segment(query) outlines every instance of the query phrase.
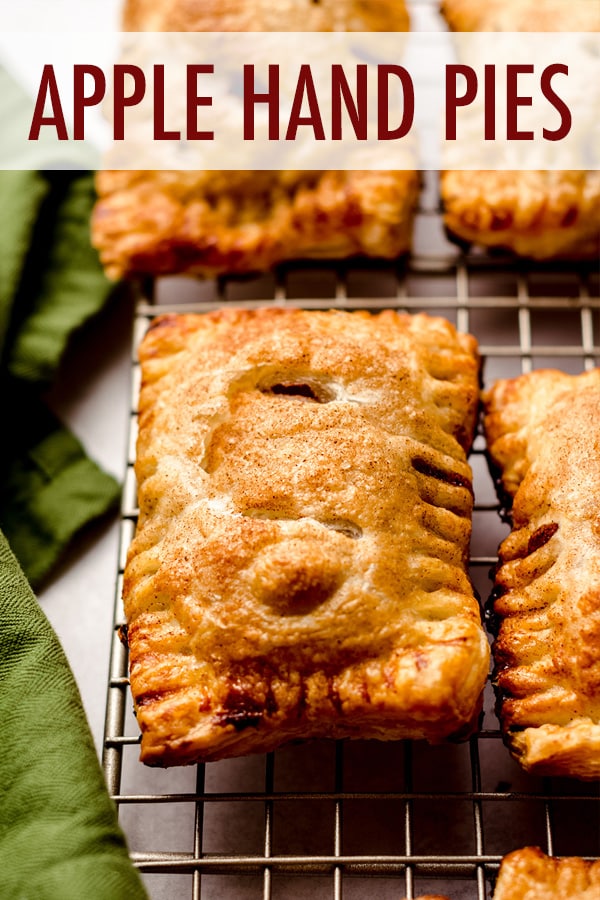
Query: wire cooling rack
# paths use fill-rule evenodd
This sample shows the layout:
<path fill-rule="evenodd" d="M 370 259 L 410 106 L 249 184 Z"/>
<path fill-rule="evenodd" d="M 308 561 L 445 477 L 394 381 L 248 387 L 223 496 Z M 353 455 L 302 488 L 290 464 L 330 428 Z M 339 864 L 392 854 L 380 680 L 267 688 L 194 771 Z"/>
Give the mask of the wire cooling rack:
<path fill-rule="evenodd" d="M 490 898 L 501 857 L 518 846 L 537 845 L 550 854 L 600 858 L 600 796 L 597 783 L 528 777 L 511 758 L 500 739 L 491 686 L 487 685 L 481 730 L 467 743 L 431 747 L 420 742 L 315 741 L 283 748 L 270 754 L 170 770 L 148 769 L 138 762 L 138 736 L 127 679 L 127 651 L 118 637 L 123 618 L 120 596 L 124 558 L 135 527 L 136 503 L 133 469 L 138 381 L 135 349 L 154 314 L 169 311 L 207 311 L 227 302 L 242 305 L 290 304 L 311 308 L 392 308 L 443 315 L 478 338 L 484 362 L 483 382 L 550 365 L 575 374 L 600 364 L 600 295 L 597 265 L 533 265 L 485 253 L 463 251 L 446 241 L 437 211 L 435 175 L 427 173 L 413 256 L 394 265 L 366 262 L 285 266 L 270 276 L 205 282 L 167 278 L 140 292 L 135 325 L 130 449 L 122 513 L 120 573 L 117 584 L 103 760 L 109 789 L 116 802 L 134 861 L 143 874 L 152 900 L 271 900 L 299 900 L 310 897 L 356 900 L 413 898 L 426 893 L 444 893 L 454 900 Z M 483 602 L 492 590 L 488 575 L 508 526 L 502 523 L 485 459 L 483 437 L 478 433 L 471 458 L 476 498 L 470 573 Z"/>

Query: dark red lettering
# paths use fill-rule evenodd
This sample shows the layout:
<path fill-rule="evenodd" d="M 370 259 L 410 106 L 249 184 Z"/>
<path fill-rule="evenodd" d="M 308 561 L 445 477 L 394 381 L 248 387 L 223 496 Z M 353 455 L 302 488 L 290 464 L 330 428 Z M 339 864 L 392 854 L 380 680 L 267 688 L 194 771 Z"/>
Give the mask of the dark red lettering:
<path fill-rule="evenodd" d="M 301 125 L 312 127 L 315 139 L 319 141 L 325 141 L 325 134 L 319 108 L 318 100 L 310 66 L 305 64 L 301 65 L 292 105 L 286 136 L 286 140 L 291 141 L 296 139 L 298 129 Z M 308 105 L 309 114 L 306 116 L 300 115 L 305 99 Z"/>
<path fill-rule="evenodd" d="M 186 136 L 188 140 L 214 140 L 214 132 L 206 130 L 198 130 L 197 123 L 197 108 L 211 106 L 213 101 L 211 96 L 197 96 L 198 84 L 197 86 L 198 75 L 214 73 L 214 65 L 210 64 L 200 64 L 198 65 L 188 65 L 186 72 L 186 114 L 187 118 L 186 129 Z"/>
<path fill-rule="evenodd" d="M 84 112 L 85 108 L 99 104 L 105 96 L 106 90 L 106 78 L 101 68 L 92 64 L 88 65 L 75 65 L 73 83 L 73 134 L 74 140 L 85 140 Z M 85 91 L 86 79 L 89 75 L 93 80 L 93 89 L 91 94 L 87 95 Z"/>
<path fill-rule="evenodd" d="M 154 70 L 154 140 L 179 140 L 181 137 L 181 132 L 175 130 L 167 131 L 165 127 L 165 66 L 162 64 L 155 64 L 153 68 Z"/>
<path fill-rule="evenodd" d="M 402 66 L 390 64 L 378 65 L 378 140 L 390 140 L 399 139 L 407 135 L 413 125 L 415 104 L 414 87 L 409 72 Z M 396 76 L 400 81 L 403 94 L 403 109 L 401 123 L 395 128 L 390 128 L 389 121 L 389 108 L 390 76 Z"/>
<path fill-rule="evenodd" d="M 45 65 L 43 69 L 28 138 L 30 140 L 39 140 L 41 126 L 54 126 L 59 140 L 63 141 L 68 140 L 68 134 L 53 65 Z M 48 99 L 52 109 L 52 115 L 44 116 L 44 109 Z"/>
<path fill-rule="evenodd" d="M 279 140 L 279 66 L 271 63 L 268 68 L 268 91 L 264 93 L 255 93 L 254 64 L 245 64 L 243 71 L 243 89 L 244 119 L 243 130 L 244 140 L 254 140 L 255 132 L 254 112 L 257 103 L 267 103 L 269 116 L 268 133 L 269 140 Z"/>
<path fill-rule="evenodd" d="M 446 140 L 456 140 L 456 116 L 457 108 L 470 105 L 474 100 L 477 94 L 478 87 L 476 71 L 469 66 L 461 64 L 454 64 L 446 66 L 445 92 L 445 132 Z M 458 98 L 457 93 L 458 89 L 457 78 L 461 74 L 465 80 L 465 93 Z"/>
<path fill-rule="evenodd" d="M 342 132 L 342 100 L 357 140 L 368 140 L 368 68 L 366 64 L 357 64 L 356 69 L 356 100 L 349 85 L 342 64 L 332 64 L 332 140 L 339 141 L 343 139 Z"/>
<path fill-rule="evenodd" d="M 485 140 L 495 140 L 495 122 L 496 118 L 495 87 L 495 65 L 486 64 L 484 68 L 484 134 Z"/>
<path fill-rule="evenodd" d="M 551 85 L 551 81 L 554 75 L 559 74 L 568 75 L 568 66 L 563 64 L 554 64 L 545 68 L 542 73 L 540 82 L 542 94 L 554 107 L 558 111 L 561 118 L 561 122 L 558 128 L 553 131 L 548 129 L 544 128 L 542 134 L 545 139 L 551 141 L 556 141 L 561 140 L 567 136 L 571 130 L 572 120 L 570 109 L 566 104 L 554 91 Z"/>
<path fill-rule="evenodd" d="M 146 80 L 143 70 L 138 66 L 127 64 L 117 64 L 114 68 L 114 92 L 113 115 L 113 140 L 124 140 L 124 116 L 125 108 L 137 105 L 141 102 L 145 94 L 146 86 Z M 133 79 L 133 91 L 127 95 L 125 91 L 126 77 Z"/>
<path fill-rule="evenodd" d="M 534 66 L 530 64 L 507 64 L 506 97 L 507 101 L 506 120 L 506 124 L 507 128 L 506 132 L 508 140 L 534 140 L 534 131 L 519 131 L 517 122 L 518 108 L 522 106 L 532 106 L 534 100 L 529 96 L 520 96 L 518 93 L 518 76 L 522 74 L 532 74 L 534 71 Z"/>

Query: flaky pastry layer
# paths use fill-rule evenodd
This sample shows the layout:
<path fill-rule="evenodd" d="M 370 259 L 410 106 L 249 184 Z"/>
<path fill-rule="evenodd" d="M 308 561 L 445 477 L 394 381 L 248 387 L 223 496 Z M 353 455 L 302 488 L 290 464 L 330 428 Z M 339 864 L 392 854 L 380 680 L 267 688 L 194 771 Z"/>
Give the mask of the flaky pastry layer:
<path fill-rule="evenodd" d="M 444 207 L 444 223 L 450 232 L 465 241 L 513 251 L 522 256 L 541 260 L 556 257 L 576 259 L 595 258 L 600 254 L 600 171 L 467 171 L 447 170 L 441 174 L 441 191 Z"/>
<path fill-rule="evenodd" d="M 600 253 L 600 173 L 596 171 L 448 171 L 441 173 L 441 193 L 444 211 L 444 223 L 449 232 L 464 241 L 492 248 L 506 249 L 522 256 L 540 260 L 552 258 L 578 259 L 597 258 Z M 588 32 L 600 30 L 600 4 L 586 0 L 575 0 L 567 4 L 561 0 L 494 0 L 482 3 L 477 0 L 442 0 L 441 10 L 451 28 L 456 31 L 515 31 L 532 32 L 555 31 Z"/>
<path fill-rule="evenodd" d="M 97 173 L 98 200 L 93 214 L 92 235 L 107 274 L 113 278 L 147 274 L 159 275 L 181 273 L 210 276 L 226 273 L 245 273 L 270 270 L 275 264 L 294 259 L 328 259 L 362 256 L 394 258 L 410 250 L 413 218 L 419 191 L 419 174 L 411 171 L 265 171 L 215 172 L 189 171 L 106 171 Z"/>
<path fill-rule="evenodd" d="M 486 435 L 491 462 L 499 471 L 503 491 L 512 501 L 512 532 L 500 547 L 494 610 L 500 624 L 494 647 L 495 679 L 499 692 L 499 711 L 505 737 L 514 755 L 525 768 L 539 774 L 562 775 L 593 779 L 600 775 L 600 372 L 599 368 L 575 377 L 553 370 L 539 370 L 515 379 L 498 381 L 484 396 Z"/>
<path fill-rule="evenodd" d="M 452 30 L 459 31 L 552 32 L 557 31 L 584 32 L 600 30 L 600 6 L 591 0 L 572 0 L 567 4 L 562 0 L 499 0 L 489 0 L 485 3 L 481 3 L 476 0 L 441 0 L 441 11 Z"/>
<path fill-rule="evenodd" d="M 478 397 L 478 358 L 474 338 L 458 334 L 446 320 L 419 315 L 318 312 L 271 308 L 252 311 L 226 308 L 210 314 L 160 317 L 140 345 L 142 378 L 136 469 L 141 514 L 124 575 L 124 603 L 128 626 L 131 686 L 142 736 L 142 759 L 149 764 L 170 765 L 270 750 L 288 740 L 315 737 L 443 740 L 473 727 L 488 669 L 489 649 L 466 567 L 471 526 L 472 488 L 466 453 L 473 435 Z"/>
<path fill-rule="evenodd" d="M 600 900 L 600 862 L 589 862 L 577 857 L 549 857 L 538 848 L 528 847 L 512 852 L 503 858 L 493 896 L 494 900 Z"/>
<path fill-rule="evenodd" d="M 322 31 L 407 31 L 409 27 L 408 13 L 402 0 L 345 0 L 244 0 L 127 0 L 124 11 L 124 31 L 170 31 L 174 32 L 197 31 L 280 31 L 299 32 Z"/>
<path fill-rule="evenodd" d="M 392 259 L 407 253 L 411 246 L 413 221 L 421 182 L 417 171 L 104 171 L 97 174 L 98 201 L 92 219 L 92 239 L 110 278 L 181 273 L 206 276 L 265 271 L 282 262 L 299 259 L 334 259 L 363 256 Z M 318 3 L 301 0 L 207 0 L 129 0 L 124 11 L 124 29 L 132 31 L 407 31 L 410 24 L 403 0 L 322 0 Z"/>

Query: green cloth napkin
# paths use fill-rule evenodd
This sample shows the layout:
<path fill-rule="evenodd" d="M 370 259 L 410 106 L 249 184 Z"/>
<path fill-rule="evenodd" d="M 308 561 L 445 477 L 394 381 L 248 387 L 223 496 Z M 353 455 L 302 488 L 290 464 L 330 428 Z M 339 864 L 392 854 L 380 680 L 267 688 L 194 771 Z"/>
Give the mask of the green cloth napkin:
<path fill-rule="evenodd" d="M 44 406 L 42 394 L 53 379 L 73 333 L 107 304 L 114 287 L 105 277 L 89 237 L 89 223 L 95 196 L 91 172 L 0 171 L 0 393 L 3 402 L 4 436 L 0 446 L 0 525 L 33 587 L 39 587 L 81 527 L 117 506 L 120 490 L 118 483 L 88 458 L 82 445 Z"/>
<path fill-rule="evenodd" d="M 30 589 L 47 576 L 77 531 L 118 504 L 119 484 L 88 458 L 81 444 L 48 409 L 43 398 L 74 332 L 104 307 L 113 291 L 90 244 L 89 225 L 94 198 L 93 175 L 88 171 L 27 171 L 0 171 L 0 397 L 2 401 L 2 439 L 0 443 L 0 759 L 0 899 L 9 900 L 142 900 L 148 896 L 128 856 L 125 840 L 104 781 L 77 686 L 59 641 Z M 9 147 L 23 107 L 20 90 L 0 66 L 0 113 L 4 148 Z"/>
<path fill-rule="evenodd" d="M 108 795 L 76 684 L 59 643 L 4 538 L 0 534 L 0 633 L 3 639 L 0 660 L 0 895 L 5 900 L 142 900 L 147 897 L 139 876 L 130 862 L 112 801 Z"/>

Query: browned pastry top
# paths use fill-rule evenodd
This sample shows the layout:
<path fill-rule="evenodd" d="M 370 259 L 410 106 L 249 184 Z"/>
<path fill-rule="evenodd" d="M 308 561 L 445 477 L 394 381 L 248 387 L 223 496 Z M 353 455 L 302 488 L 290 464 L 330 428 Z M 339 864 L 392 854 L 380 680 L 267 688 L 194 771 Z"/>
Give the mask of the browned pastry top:
<path fill-rule="evenodd" d="M 452 233 L 465 240 L 512 250 L 520 255 L 537 259 L 556 258 L 598 258 L 600 251 L 600 171 L 472 171 L 449 170 L 441 175 L 441 189 L 444 201 L 445 224 Z"/>
<path fill-rule="evenodd" d="M 539 848 L 527 847 L 515 851 L 505 856 L 501 864 L 498 878 L 493 896 L 494 900 L 600 900 L 600 862 L 589 862 L 577 857 L 556 858 L 547 856 Z"/>
<path fill-rule="evenodd" d="M 450 233 L 467 242 L 510 250 L 521 256 L 537 259 L 597 259 L 600 253 L 600 173 L 596 171 L 449 171 L 442 173 L 441 190 L 444 208 L 444 222 Z M 600 30 L 600 4 L 594 0 L 499 0 L 442 0 L 441 10 L 451 28 L 457 31 L 480 31 L 533 32 L 556 31 L 588 32 Z"/>
<path fill-rule="evenodd" d="M 358 254 L 392 259 L 407 251 L 411 244 L 412 223 L 420 179 L 415 171 L 303 171 L 102 171 L 97 176 L 98 201 L 92 220 L 93 239 L 109 277 L 117 277 L 145 274 L 186 273 L 208 275 L 264 271 L 283 260 L 302 258 L 339 258 Z"/>
<path fill-rule="evenodd" d="M 393 259 L 409 251 L 419 188 L 419 175 L 414 171 L 108 171 L 99 172 L 97 183 L 99 199 L 93 215 L 92 238 L 109 277 L 182 273 L 207 276 L 264 271 L 285 260 L 306 258 L 335 259 L 360 255 Z M 134 31 L 405 31 L 410 27 L 403 0 L 192 0 L 129 0 L 124 11 L 124 29 Z M 412 160 L 401 167 L 415 169 Z"/>
<path fill-rule="evenodd" d="M 152 764 L 174 764 L 270 749 L 286 740 L 313 736 L 442 739 L 472 724 L 487 673 L 488 645 L 466 570 L 472 502 L 471 472 L 464 456 L 473 434 L 477 402 L 478 359 L 474 339 L 457 333 L 447 321 L 420 315 L 319 312 L 269 308 L 252 311 L 227 308 L 210 314 L 160 317 L 141 346 L 142 373 L 137 458 L 140 516 L 123 583 L 131 656 L 131 684 L 142 734 L 142 758 Z"/>
<path fill-rule="evenodd" d="M 291 31 L 407 31 L 409 26 L 408 16 L 403 0 L 300 0 L 127 0 L 124 16 L 124 29 L 128 31 Z"/>
<path fill-rule="evenodd" d="M 575 377 L 553 370 L 539 370 L 512 380 L 498 382 L 485 396 L 487 442 L 492 460 L 500 470 L 503 488 L 514 500 L 512 508 L 513 531 L 500 547 L 500 567 L 495 578 L 500 593 L 494 608 L 502 622 L 494 650 L 497 683 L 504 695 L 501 720 L 513 750 L 525 766 L 541 773 L 572 775 L 584 778 L 600 778 L 600 368 Z"/>
<path fill-rule="evenodd" d="M 600 30 L 600 5 L 594 0 L 527 0 L 487 0 L 483 3 L 478 0 L 441 0 L 441 11 L 452 29 L 456 31 L 510 31 L 535 32 L 560 31 L 583 32 Z"/>

